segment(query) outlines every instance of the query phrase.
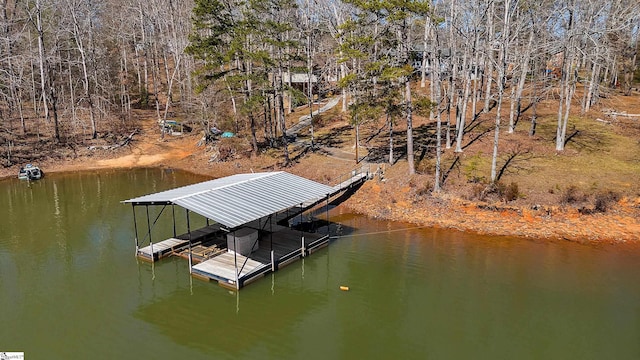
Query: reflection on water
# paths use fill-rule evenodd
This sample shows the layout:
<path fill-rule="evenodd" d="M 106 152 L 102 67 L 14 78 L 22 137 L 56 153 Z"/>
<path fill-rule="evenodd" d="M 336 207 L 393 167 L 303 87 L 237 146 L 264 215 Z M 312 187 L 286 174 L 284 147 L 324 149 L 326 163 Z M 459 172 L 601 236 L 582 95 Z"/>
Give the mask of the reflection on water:
<path fill-rule="evenodd" d="M 50 175 L 40 181 L 29 183 L 10 180 L 0 182 L 0 347 L 0 351 L 24 351 L 29 358 L 214 358 L 289 358 L 293 359 L 362 358 L 607 358 L 640 358 L 640 288 L 638 280 L 639 248 L 584 245 L 564 242 L 547 242 L 510 238 L 491 238 L 389 222 L 375 221 L 333 208 L 330 219 L 340 223 L 339 233 L 330 246 L 250 285 L 238 293 L 189 277 L 186 260 L 171 257 L 154 265 L 136 261 L 132 209 L 120 200 L 204 180 L 193 175 L 156 169 L 132 171 Z M 171 211 L 166 211 L 151 232 L 154 239 L 172 235 Z M 148 232 L 146 225 L 138 225 L 141 238 Z M 177 216 L 179 231 L 185 227 L 183 216 Z M 149 209 L 153 220 L 160 209 Z M 350 286 L 350 291 L 339 291 L 339 285 Z"/>

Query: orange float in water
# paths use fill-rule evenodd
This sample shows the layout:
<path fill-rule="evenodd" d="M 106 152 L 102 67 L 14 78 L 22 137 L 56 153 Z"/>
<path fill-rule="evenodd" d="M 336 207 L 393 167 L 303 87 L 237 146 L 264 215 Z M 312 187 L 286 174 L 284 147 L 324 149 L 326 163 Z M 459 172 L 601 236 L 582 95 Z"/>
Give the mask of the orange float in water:
<path fill-rule="evenodd" d="M 349 291 L 349 287 L 347 286 L 340 286 L 340 288 L 339 286 L 340 290 L 345 291 Z"/>

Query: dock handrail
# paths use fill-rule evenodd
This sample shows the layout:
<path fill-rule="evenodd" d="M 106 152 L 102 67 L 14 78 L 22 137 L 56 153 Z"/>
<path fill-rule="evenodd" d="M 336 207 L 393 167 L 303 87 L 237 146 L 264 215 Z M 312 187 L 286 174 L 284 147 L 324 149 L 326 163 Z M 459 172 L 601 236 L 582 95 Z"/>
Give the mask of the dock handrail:
<path fill-rule="evenodd" d="M 347 184 L 348 180 L 358 175 L 362 174 L 366 174 L 368 179 L 372 175 L 371 170 L 371 164 L 365 164 L 352 169 L 348 172 L 340 175 L 337 178 L 337 183 L 334 185 L 331 184 L 332 180 L 335 181 L 334 179 L 327 181 L 327 185 L 331 186 L 335 188 L 339 186 L 341 190 L 351 184 Z M 343 183 L 346 186 L 342 186 Z"/>
<path fill-rule="evenodd" d="M 348 172 L 340 175 L 336 178 L 330 179 L 326 181 L 327 185 L 335 187 L 343 183 L 347 180 L 352 178 L 357 175 L 364 173 L 369 174 L 371 173 L 371 164 L 367 164 L 365 165 L 359 166 L 352 169 Z M 334 183 L 336 184 L 331 184 Z"/>

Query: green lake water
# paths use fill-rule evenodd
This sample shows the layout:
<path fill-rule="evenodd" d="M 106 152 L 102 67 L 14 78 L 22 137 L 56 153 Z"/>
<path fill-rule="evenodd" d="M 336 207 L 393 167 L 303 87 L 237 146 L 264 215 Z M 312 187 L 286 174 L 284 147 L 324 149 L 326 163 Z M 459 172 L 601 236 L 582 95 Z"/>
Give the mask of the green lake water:
<path fill-rule="evenodd" d="M 12 179 L 0 181 L 0 351 L 22 351 L 27 359 L 489 359 L 640 359 L 640 248 L 636 246 L 600 246 L 499 237 L 484 237 L 452 231 L 415 228 L 411 225 L 379 221 L 348 213 L 339 206 L 330 212 L 331 220 L 341 225 L 331 229 L 336 238 L 326 248 L 252 284 L 237 293 L 190 277 L 186 260 L 168 257 L 153 265 L 136 260 L 131 206 L 121 204 L 120 200 L 205 180 L 194 175 L 159 169 L 142 170 L 50 175 L 33 184 Z M 155 242 L 171 234 L 171 212 L 165 210 L 151 234 Z M 146 233 L 145 208 L 136 208 L 140 233 Z M 184 210 L 175 209 L 179 228 L 184 229 Z M 159 210 L 150 208 L 151 222 Z M 340 291 L 340 285 L 350 286 L 350 291 Z M 204 225 L 204 219 L 191 220 Z"/>

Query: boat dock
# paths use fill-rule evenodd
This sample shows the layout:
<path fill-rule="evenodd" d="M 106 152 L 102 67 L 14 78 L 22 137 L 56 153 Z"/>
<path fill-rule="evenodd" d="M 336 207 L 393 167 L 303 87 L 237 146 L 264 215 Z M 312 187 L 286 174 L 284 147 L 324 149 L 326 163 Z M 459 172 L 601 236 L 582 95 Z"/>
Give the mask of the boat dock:
<path fill-rule="evenodd" d="M 326 204 L 327 211 L 330 200 L 361 184 L 370 177 L 369 171 L 358 170 L 351 173 L 335 186 L 329 186 L 283 172 L 240 174 L 123 201 L 132 204 L 135 228 L 136 256 L 145 261 L 154 262 L 164 257 L 175 255 L 188 260 L 190 273 L 197 278 L 209 281 L 214 280 L 224 287 L 236 290 L 309 254 L 329 244 L 329 225 L 325 234 L 299 230 L 292 227 L 292 219 L 298 215 L 302 226 L 302 213 Z M 163 206 L 161 213 L 168 206 L 180 206 L 187 210 L 187 232 L 177 236 L 174 214 L 174 236 L 156 243 L 151 242 L 151 225 L 148 206 Z M 136 206 L 145 206 L 147 215 L 147 232 L 148 246 L 140 247 L 136 218 Z M 189 212 L 194 212 L 206 218 L 208 226 L 195 230 L 190 230 Z M 215 224 L 209 225 L 211 219 Z"/>

